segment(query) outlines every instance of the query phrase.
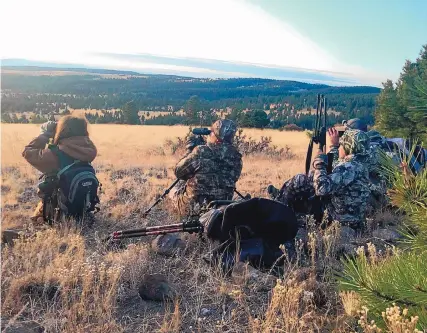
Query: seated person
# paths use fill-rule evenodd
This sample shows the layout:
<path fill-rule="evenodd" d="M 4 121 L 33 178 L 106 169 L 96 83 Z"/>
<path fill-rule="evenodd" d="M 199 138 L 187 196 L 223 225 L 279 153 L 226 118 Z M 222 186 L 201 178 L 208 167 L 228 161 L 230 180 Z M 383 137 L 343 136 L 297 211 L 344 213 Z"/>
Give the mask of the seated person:
<path fill-rule="evenodd" d="M 55 152 L 46 146 L 52 138 L 53 144 L 57 146 L 59 150 L 74 159 L 86 162 L 92 162 L 95 158 L 97 154 L 97 149 L 89 137 L 87 122 L 85 118 L 69 115 L 61 118 L 57 123 L 53 121 L 49 121 L 41 125 L 41 134 L 30 142 L 24 149 L 22 155 L 30 164 L 45 175 L 53 175 L 59 171 L 60 163 L 59 158 Z M 40 201 L 31 219 L 38 222 L 43 216 L 43 203 Z M 39 191 L 38 193 L 41 198 L 45 195 Z"/>
<path fill-rule="evenodd" d="M 339 155 L 341 162 L 337 164 L 328 176 L 326 169 L 327 165 L 327 157 L 321 150 L 313 163 L 314 172 L 313 175 L 313 186 L 316 196 L 322 197 L 329 196 L 326 206 L 327 215 L 329 221 L 339 221 L 342 225 L 347 225 L 355 229 L 363 228 L 365 222 L 367 207 L 370 195 L 370 186 L 369 173 L 366 164 L 366 155 L 369 154 L 369 138 L 366 133 L 359 130 L 346 130 L 343 136 L 339 138 L 339 133 L 335 130 L 329 132 L 330 139 L 332 144 L 339 143 Z"/>
<path fill-rule="evenodd" d="M 380 133 L 374 130 L 367 131 L 366 125 L 357 118 L 349 120 L 348 123 L 344 121 L 345 131 L 353 129 L 357 129 L 366 132 L 370 140 L 368 153 L 364 155 L 367 160 L 363 163 L 367 166 L 369 174 L 371 195 L 370 200 L 369 209 L 371 213 L 377 208 L 386 204 L 388 200 L 387 193 L 386 180 L 382 174 L 379 155 L 379 151 L 384 144 L 386 140 Z M 343 161 L 339 157 L 339 144 L 331 145 L 330 153 L 333 153 L 334 157 L 333 166 L 335 166 Z M 331 129 L 329 131 L 333 130 L 335 129 Z"/>
<path fill-rule="evenodd" d="M 370 194 L 370 182 L 366 163 L 369 150 L 369 139 L 365 132 L 358 130 L 346 130 L 341 139 L 337 130 L 332 129 L 328 131 L 332 147 L 338 147 L 340 161 L 334 167 L 332 172 L 329 176 L 326 171 L 327 163 L 327 156 L 320 151 L 313 163 L 314 168 L 308 175 L 299 174 L 286 181 L 279 192 L 270 184 L 268 191 L 275 199 L 289 206 L 299 213 L 314 214 L 317 222 L 321 222 L 321 217 L 326 208 L 328 221 L 336 220 L 341 223 L 357 229 L 362 227 L 365 219 L 367 204 Z"/>
<path fill-rule="evenodd" d="M 230 120 L 218 120 L 212 125 L 210 135 L 208 136 L 206 144 L 198 145 L 191 144 L 195 138 L 190 138 L 189 153 L 177 163 L 175 170 L 176 177 L 182 181 L 171 191 L 170 196 L 181 215 L 186 215 L 193 212 L 198 205 L 215 200 L 232 200 L 236 183 L 241 175 L 242 167 L 242 156 L 233 144 L 233 139 L 235 135 L 237 128 L 234 122 Z"/>

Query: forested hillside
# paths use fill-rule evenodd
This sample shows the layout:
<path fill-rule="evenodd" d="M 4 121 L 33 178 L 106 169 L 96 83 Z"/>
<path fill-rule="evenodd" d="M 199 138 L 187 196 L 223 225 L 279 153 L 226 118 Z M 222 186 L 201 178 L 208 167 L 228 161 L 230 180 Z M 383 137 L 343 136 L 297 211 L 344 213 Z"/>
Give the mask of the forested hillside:
<path fill-rule="evenodd" d="M 230 108 L 236 112 L 247 110 L 256 111 L 273 110 L 274 116 L 269 115 L 270 120 L 280 120 L 281 125 L 292 122 L 302 122 L 297 119 L 305 115 L 295 117 L 297 111 L 304 110 L 308 111 L 316 105 L 316 94 L 321 93 L 327 95 L 330 108 L 341 113 L 337 118 L 360 117 L 372 124 L 375 99 L 380 90 L 374 87 L 333 87 L 325 85 L 298 82 L 251 78 L 221 79 L 206 79 L 161 75 L 144 75 L 133 72 L 125 72 L 105 70 L 69 69 L 49 69 L 56 74 L 40 74 L 49 73 L 47 68 L 27 67 L 3 67 L 2 78 L 2 97 L 1 104 L 3 113 L 33 112 L 41 114 L 58 111 L 65 108 L 110 110 L 121 108 L 132 100 L 136 109 L 150 111 L 181 110 L 192 96 L 197 96 L 200 103 L 200 110 L 209 111 Z M 175 115 L 169 117 L 150 121 L 156 123 L 168 123 L 181 122 L 180 118 Z"/>

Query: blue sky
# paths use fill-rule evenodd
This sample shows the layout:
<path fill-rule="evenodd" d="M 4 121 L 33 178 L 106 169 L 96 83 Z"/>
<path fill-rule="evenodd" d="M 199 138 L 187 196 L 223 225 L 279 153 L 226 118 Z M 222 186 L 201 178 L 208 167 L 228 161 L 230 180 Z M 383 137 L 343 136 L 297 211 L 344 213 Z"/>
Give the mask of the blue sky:
<path fill-rule="evenodd" d="M 183 75 L 201 77 L 264 77 L 326 83 L 340 85 L 369 84 L 378 86 L 388 78 L 397 79 L 406 58 L 415 60 L 423 44 L 427 42 L 427 0 L 340 0 L 125 0 L 108 2 L 97 0 L 75 0 L 67 4 L 54 0 L 4 0 L 2 4 L 2 13 L 6 13 L 0 22 L 0 28 L 8 33 L 2 36 L 1 58 L 22 58 L 53 63 L 79 64 L 90 67 L 134 70 L 140 72 Z"/>
<path fill-rule="evenodd" d="M 251 3 L 261 6 L 269 13 L 290 24 L 299 32 L 312 40 L 317 42 L 338 58 L 346 62 L 358 64 L 369 70 L 393 73 L 400 71 L 406 59 L 414 59 L 418 54 L 423 44 L 427 43 L 427 0 L 419 0 L 305 0 L 252 0 Z"/>

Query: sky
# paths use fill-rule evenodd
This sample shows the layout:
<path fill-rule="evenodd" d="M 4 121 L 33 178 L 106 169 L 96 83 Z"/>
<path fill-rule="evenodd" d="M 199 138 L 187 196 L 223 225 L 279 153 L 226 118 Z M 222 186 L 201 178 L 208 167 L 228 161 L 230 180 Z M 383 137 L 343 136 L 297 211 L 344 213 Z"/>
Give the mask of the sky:
<path fill-rule="evenodd" d="M 427 0 L 134 0 L 107 1 L 91 0 L 60 1 L 56 0 L 3 0 L 0 7 L 2 15 L 0 22 L 1 36 L 0 53 L 1 59 L 17 58 L 50 63 L 83 65 L 88 67 L 133 70 L 138 72 L 183 75 L 201 77 L 263 77 L 279 79 L 290 79 L 339 85 L 369 84 L 379 86 L 387 79 L 397 79 L 406 59 L 415 60 L 423 44 L 427 43 Z"/>

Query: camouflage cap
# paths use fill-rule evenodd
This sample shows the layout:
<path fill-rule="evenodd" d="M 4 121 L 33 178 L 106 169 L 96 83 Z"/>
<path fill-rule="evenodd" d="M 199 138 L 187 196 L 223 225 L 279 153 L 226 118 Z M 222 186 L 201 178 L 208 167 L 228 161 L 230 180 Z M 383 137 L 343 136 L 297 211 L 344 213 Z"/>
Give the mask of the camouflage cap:
<path fill-rule="evenodd" d="M 369 143 L 370 141 L 368 136 L 365 132 L 358 130 L 350 129 L 345 131 L 345 132 L 339 141 L 341 146 L 343 147 L 346 154 L 350 155 L 350 154 L 354 155 L 359 154 L 367 154 L 369 149 Z"/>
<path fill-rule="evenodd" d="M 365 122 L 358 118 L 354 118 L 349 120 L 345 120 L 341 123 L 345 126 L 346 129 L 355 129 L 360 130 L 366 132 L 367 130 L 367 126 Z"/>
<path fill-rule="evenodd" d="M 237 130 L 237 126 L 236 125 L 232 120 L 226 119 L 220 119 L 215 122 L 212 126 L 212 130 L 216 137 L 222 141 L 228 142 L 232 141 Z"/>

